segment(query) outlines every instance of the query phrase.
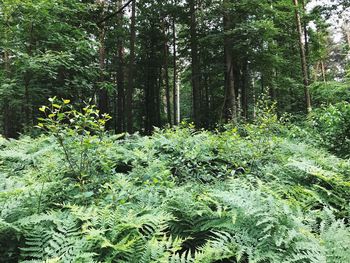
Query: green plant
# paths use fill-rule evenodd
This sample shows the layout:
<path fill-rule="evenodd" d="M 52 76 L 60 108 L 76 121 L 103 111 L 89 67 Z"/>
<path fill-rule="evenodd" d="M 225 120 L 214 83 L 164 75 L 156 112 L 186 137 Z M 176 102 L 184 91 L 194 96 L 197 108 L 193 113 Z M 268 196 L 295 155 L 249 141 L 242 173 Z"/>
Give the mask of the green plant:
<path fill-rule="evenodd" d="M 96 152 L 97 147 L 102 143 L 102 139 L 105 129 L 105 124 L 111 117 L 107 114 L 100 114 L 99 110 L 93 105 L 86 104 L 82 109 L 82 113 L 78 111 L 70 104 L 70 100 L 59 100 L 55 97 L 49 99 L 51 106 L 43 106 L 39 109 L 45 114 L 45 118 L 39 118 L 38 127 L 43 129 L 55 137 L 57 141 L 64 153 L 65 159 L 74 177 L 81 183 L 88 177 L 91 176 L 94 162 L 93 156 Z"/>
<path fill-rule="evenodd" d="M 350 125 L 349 121 L 350 117 L 350 102 L 342 102 L 315 110 L 310 117 L 311 125 L 320 135 L 323 140 L 321 143 L 333 152 L 340 156 L 346 157 L 350 157 Z"/>
<path fill-rule="evenodd" d="M 344 263 L 348 261 L 350 207 L 348 201 L 350 197 L 349 164 L 348 160 L 329 154 L 327 150 L 299 138 L 288 135 L 289 125 L 268 117 L 263 121 L 236 127 L 228 126 L 222 131 L 199 131 L 187 126 L 156 131 L 152 136 L 126 135 L 121 139 L 119 135 L 110 135 L 101 130 L 96 133 L 94 120 L 92 126 L 73 126 L 65 121 L 67 115 L 81 120 L 83 113 L 62 114 L 59 121 L 54 114 L 41 124 L 43 128 L 48 125 L 61 136 L 71 159 L 76 162 L 79 158 L 82 150 L 86 151 L 89 176 L 79 181 L 79 170 L 71 169 L 58 137 L 47 128 L 48 133 L 35 138 L 24 136 L 18 140 L 2 140 L 0 148 L 0 262 L 64 262 L 179 263 L 208 263 L 229 262 L 252 263 L 264 262 L 269 263 L 291 262 L 302 263 Z M 87 150 L 80 142 L 81 137 L 92 140 Z M 65 112 L 64 107 L 70 103 L 62 101 L 62 108 L 56 114 Z M 302 125 L 297 134 L 305 134 Z M 100 118 L 97 113 L 86 118 Z"/>

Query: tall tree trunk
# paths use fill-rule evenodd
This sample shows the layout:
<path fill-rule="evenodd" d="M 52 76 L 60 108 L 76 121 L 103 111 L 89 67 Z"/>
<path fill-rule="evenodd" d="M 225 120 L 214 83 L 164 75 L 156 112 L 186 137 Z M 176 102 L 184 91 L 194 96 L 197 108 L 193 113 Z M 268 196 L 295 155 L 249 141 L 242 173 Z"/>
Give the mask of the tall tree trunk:
<path fill-rule="evenodd" d="M 224 39 L 224 45 L 225 67 L 225 98 L 223 111 L 223 115 L 226 121 L 237 121 L 237 106 L 235 86 L 234 73 L 233 54 L 232 50 L 233 44 L 232 37 L 227 34 L 228 31 L 232 29 L 232 21 L 230 13 L 228 9 L 229 0 L 223 0 L 224 10 L 224 16 L 223 20 L 224 34 L 225 32 Z"/>
<path fill-rule="evenodd" d="M 180 98 L 178 82 L 177 60 L 176 35 L 176 26 L 175 17 L 173 17 L 172 25 L 173 43 L 173 111 L 174 125 L 178 125 L 180 121 Z M 176 4 L 176 0 L 175 1 L 175 6 Z"/>
<path fill-rule="evenodd" d="M 164 66 L 164 74 L 165 88 L 166 106 L 167 120 L 169 125 L 172 125 L 171 110 L 171 103 L 170 92 L 169 73 L 169 66 L 168 59 L 169 49 L 168 45 L 167 28 L 165 19 L 164 17 L 162 22 L 163 32 L 164 41 L 163 46 Z"/>
<path fill-rule="evenodd" d="M 326 72 L 325 65 L 323 60 L 321 60 L 320 64 L 321 62 L 321 69 L 323 82 L 326 82 Z"/>
<path fill-rule="evenodd" d="M 161 63 L 159 63 L 159 58 L 157 50 L 158 44 L 157 39 L 154 38 L 153 32 L 150 32 L 150 43 L 146 46 L 147 50 L 147 59 L 146 57 L 147 64 L 145 70 L 147 74 L 146 76 L 145 95 L 145 102 L 144 100 L 145 108 L 145 132 L 149 135 L 152 131 L 154 126 L 159 127 L 161 126 L 160 110 L 161 102 L 160 90 L 163 82 L 162 77 L 162 70 Z M 154 28 L 154 24 L 152 24 L 152 28 Z"/>
<path fill-rule="evenodd" d="M 304 87 L 304 93 L 306 105 L 306 109 L 308 113 L 312 111 L 311 103 L 311 99 L 309 89 L 308 70 L 306 56 L 305 52 L 305 48 L 303 44 L 303 36 L 301 20 L 300 15 L 298 8 L 299 8 L 298 0 L 293 0 L 293 2 L 295 6 L 295 16 L 298 35 L 298 39 L 300 52 L 301 64 L 302 72 Z"/>
<path fill-rule="evenodd" d="M 10 104 L 7 98 L 4 98 L 2 112 L 3 116 L 3 133 L 6 138 L 13 138 L 17 136 L 16 128 L 15 125 L 14 121 L 16 118 L 14 115 L 15 110 Z M 6 45 L 3 52 L 3 56 L 4 70 L 5 78 L 9 78 L 11 77 L 10 52 Z M 6 28 L 5 30 L 4 39 L 6 43 L 8 40 L 8 31 Z"/>
<path fill-rule="evenodd" d="M 125 117 L 124 113 L 125 105 L 124 79 L 124 53 L 123 38 L 122 34 L 118 34 L 117 47 L 118 57 L 117 66 L 117 89 L 118 93 L 117 100 L 118 115 L 117 130 L 116 132 L 120 133 L 124 131 L 125 127 Z M 121 12 L 117 14 L 117 26 L 122 32 L 123 22 L 123 12 Z M 118 11 L 122 6 L 122 0 L 118 0 L 117 5 Z"/>
<path fill-rule="evenodd" d="M 130 133 L 134 132 L 133 131 L 133 105 L 134 83 L 134 75 L 135 51 L 135 47 L 136 31 L 135 27 L 136 19 L 136 0 L 132 1 L 131 14 L 130 35 L 130 53 L 129 58 L 128 79 L 128 87 L 126 93 L 126 105 L 125 110 L 127 121 L 127 131 Z"/>
<path fill-rule="evenodd" d="M 253 107 L 253 116 L 252 116 L 254 121 L 256 120 L 257 116 L 257 108 L 256 93 L 255 76 L 253 76 L 252 81 L 252 91 Z"/>
<path fill-rule="evenodd" d="M 105 22 L 103 22 L 99 27 L 98 37 L 99 41 L 99 58 L 100 80 L 101 85 L 105 80 L 104 72 L 105 70 L 105 56 L 106 58 L 105 49 L 105 34 L 106 36 Z M 106 89 L 102 87 L 98 90 L 98 107 L 101 113 L 108 113 L 108 93 Z M 99 0 L 97 1 L 100 5 L 101 10 L 101 16 L 103 19 L 105 12 L 105 0 Z"/>
<path fill-rule="evenodd" d="M 310 85 L 311 77 L 310 71 L 309 56 L 309 44 L 308 35 L 307 22 L 304 18 L 303 23 L 304 41 L 305 49 L 305 53 L 307 68 L 307 74 L 309 83 Z M 306 7 L 305 0 L 302 0 L 302 3 L 303 13 L 306 14 Z"/>
<path fill-rule="evenodd" d="M 249 80 L 249 72 L 248 63 L 249 62 L 245 61 L 243 66 L 242 79 L 242 100 L 241 105 L 242 103 L 242 117 L 246 120 L 248 116 L 248 98 Z"/>
<path fill-rule="evenodd" d="M 318 80 L 318 75 L 320 62 L 316 62 L 315 66 L 314 67 L 314 82 L 317 82 Z"/>
<path fill-rule="evenodd" d="M 154 100 L 155 98 L 154 110 L 152 114 L 156 117 L 155 119 L 154 126 L 159 127 L 162 125 L 161 120 L 161 92 L 163 84 L 163 80 L 162 67 L 163 66 L 159 65 L 158 72 L 158 76 L 156 75 L 155 79 L 154 92 Z M 154 40 L 153 46 L 157 45 L 157 44 Z M 156 52 L 156 49 L 154 49 L 153 54 L 157 53 Z M 152 63 L 152 65 L 155 65 L 155 63 Z M 158 78 L 158 82 L 157 84 L 157 80 Z M 156 57 L 153 58 L 156 59 Z"/>
<path fill-rule="evenodd" d="M 204 100 L 205 104 L 203 108 L 204 109 L 206 113 L 205 123 L 205 128 L 210 128 L 208 127 L 212 124 L 210 122 L 211 118 L 211 114 L 209 102 L 209 77 L 207 72 L 204 77 Z M 208 72 L 210 71 L 205 71 Z"/>
<path fill-rule="evenodd" d="M 29 86 L 31 81 L 31 73 L 27 70 L 24 75 L 24 109 L 25 121 L 25 125 L 29 125 L 32 124 L 30 114 L 31 116 L 30 96 Z M 34 26 L 32 21 L 31 23 L 29 35 L 29 44 L 27 50 L 27 52 L 30 58 L 32 56 L 33 42 L 33 34 Z"/>
<path fill-rule="evenodd" d="M 189 0 L 190 14 L 190 39 L 191 55 L 192 85 L 192 89 L 193 111 L 193 116 L 194 122 L 199 128 L 201 125 L 201 120 L 200 97 L 201 94 L 200 89 L 200 76 L 199 61 L 198 48 L 197 29 L 196 6 L 196 0 Z"/>

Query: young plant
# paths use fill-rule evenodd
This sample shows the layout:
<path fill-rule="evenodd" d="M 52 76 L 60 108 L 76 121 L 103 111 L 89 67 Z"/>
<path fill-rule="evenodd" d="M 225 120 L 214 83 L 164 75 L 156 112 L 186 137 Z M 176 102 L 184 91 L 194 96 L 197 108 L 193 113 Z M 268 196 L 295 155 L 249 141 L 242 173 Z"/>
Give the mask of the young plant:
<path fill-rule="evenodd" d="M 73 176 L 81 183 L 83 183 L 85 178 L 91 175 L 91 172 L 94 166 L 94 153 L 102 140 L 102 137 L 105 132 L 105 124 L 112 118 L 107 114 L 101 114 L 95 105 L 91 105 L 86 103 L 81 112 L 76 110 L 70 102 L 70 100 L 60 100 L 55 97 L 49 99 L 51 105 L 42 107 L 38 109 L 45 114 L 45 118 L 39 118 L 38 127 L 46 131 L 57 139 L 57 141 L 64 153 L 65 159 Z"/>

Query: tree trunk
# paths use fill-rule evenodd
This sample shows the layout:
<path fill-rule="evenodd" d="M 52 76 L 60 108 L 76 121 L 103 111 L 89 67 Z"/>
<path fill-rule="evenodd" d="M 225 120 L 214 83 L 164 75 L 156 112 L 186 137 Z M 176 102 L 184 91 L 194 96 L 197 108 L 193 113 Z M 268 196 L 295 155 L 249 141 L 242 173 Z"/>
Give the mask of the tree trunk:
<path fill-rule="evenodd" d="M 129 59 L 128 80 L 128 87 L 126 93 L 126 105 L 125 110 L 127 121 L 127 131 L 130 133 L 134 132 L 133 131 L 133 104 L 134 82 L 134 74 L 135 52 L 135 47 L 136 31 L 135 27 L 136 19 L 136 0 L 134 0 L 132 3 L 130 31 L 130 54 Z"/>
<path fill-rule="evenodd" d="M 242 107 L 242 117 L 246 120 L 248 116 L 248 98 L 249 80 L 249 72 L 248 63 L 246 60 L 243 67 L 242 78 L 242 103 L 241 101 Z"/>
<path fill-rule="evenodd" d="M 171 112 L 171 104 L 170 91 L 169 74 L 169 70 L 168 57 L 169 49 L 168 44 L 167 29 L 165 18 L 163 18 L 163 24 L 162 22 L 163 32 L 164 41 L 163 46 L 164 66 L 164 77 L 165 87 L 166 107 L 167 121 L 169 125 L 172 125 Z"/>
<path fill-rule="evenodd" d="M 118 115 L 117 130 L 116 132 L 119 133 L 123 132 L 125 129 L 125 117 L 124 113 L 125 105 L 124 79 L 124 53 L 123 38 L 122 34 L 118 34 L 117 47 L 118 56 L 117 69 L 117 89 L 118 93 L 117 100 Z M 122 30 L 123 24 L 123 13 L 121 12 L 117 14 L 117 27 Z M 122 0 L 118 0 L 117 5 L 118 11 L 122 6 Z"/>
<path fill-rule="evenodd" d="M 150 134 L 153 130 L 153 126 L 160 127 L 161 125 L 160 112 L 161 98 L 160 93 L 160 89 L 162 86 L 162 71 L 161 62 L 159 65 L 159 57 L 157 53 L 157 45 L 158 47 L 157 39 L 154 38 L 153 34 L 151 34 L 150 37 L 151 38 L 149 44 L 146 48 L 147 48 L 147 64 L 145 69 L 146 73 L 145 98 L 144 105 L 145 103 L 145 133 Z"/>
<path fill-rule="evenodd" d="M 307 75 L 309 83 L 310 85 L 311 77 L 310 71 L 309 56 L 309 43 L 308 36 L 307 23 L 304 18 L 303 23 L 303 27 L 304 37 L 305 53 L 307 69 Z M 306 14 L 306 9 L 305 0 L 302 0 L 302 3 L 303 13 Z"/>
<path fill-rule="evenodd" d="M 100 80 L 101 85 L 105 80 L 104 74 L 105 68 L 105 34 L 106 36 L 105 22 L 103 22 L 99 27 L 98 37 L 99 39 L 99 58 Z M 108 94 L 106 89 L 102 87 L 100 87 L 98 93 L 98 107 L 101 113 L 108 113 Z M 98 0 L 100 1 L 96 1 L 101 5 L 102 13 L 101 11 L 101 16 L 103 19 L 105 12 L 105 0 Z"/>
<path fill-rule="evenodd" d="M 15 114 L 15 109 L 10 104 L 8 98 L 4 98 L 2 111 L 3 115 L 3 133 L 6 138 L 15 138 L 17 135 L 17 133 L 15 125 L 14 120 L 16 120 Z M 10 54 L 9 50 L 6 45 L 3 52 L 3 56 L 4 72 L 5 78 L 10 78 L 11 76 Z M 6 43 L 8 39 L 7 30 L 8 29 L 5 29 L 5 33 L 4 37 Z"/>
<path fill-rule="evenodd" d="M 178 82 L 177 59 L 176 37 L 176 28 L 175 17 L 173 17 L 172 25 L 173 41 L 173 111 L 174 125 L 178 125 L 180 122 L 180 98 Z M 176 6 L 176 2 L 175 0 L 175 4 Z"/>
<path fill-rule="evenodd" d="M 235 86 L 234 75 L 233 54 L 232 50 L 233 44 L 232 38 L 226 33 L 232 29 L 232 21 L 231 16 L 229 10 L 227 10 L 227 6 L 229 2 L 228 0 L 224 0 L 223 4 L 225 9 L 224 12 L 223 24 L 225 36 L 224 34 L 224 45 L 225 67 L 225 98 L 223 111 L 223 115 L 226 121 L 237 121 L 237 107 Z"/>
<path fill-rule="evenodd" d="M 299 7 L 298 0 L 293 0 L 293 2 L 295 6 L 295 16 L 298 35 L 298 39 L 300 51 L 301 64 L 302 72 L 304 87 L 304 97 L 305 95 L 306 108 L 307 112 L 311 112 L 312 109 L 311 104 L 311 99 L 309 89 L 308 70 L 306 56 L 305 51 L 305 47 L 304 47 L 302 38 L 303 38 L 302 28 L 300 14 L 298 8 Z"/>
<path fill-rule="evenodd" d="M 200 97 L 200 76 L 199 63 L 198 48 L 197 29 L 196 6 L 196 0 L 189 0 L 190 14 L 190 39 L 191 55 L 192 85 L 192 89 L 193 111 L 193 117 L 195 125 L 199 127 L 201 126 L 201 120 Z"/>
<path fill-rule="evenodd" d="M 323 82 L 326 82 L 326 74 L 325 65 L 323 60 L 321 60 L 321 66 L 322 76 Z"/>
<path fill-rule="evenodd" d="M 31 73 L 28 71 L 26 71 L 24 75 L 24 109 L 25 121 L 25 125 L 29 125 L 33 123 L 31 123 L 32 118 L 30 117 L 31 113 L 30 98 L 30 94 L 29 87 L 31 80 Z M 32 21 L 31 23 L 29 35 L 29 46 L 28 44 L 27 52 L 30 58 L 32 56 L 33 44 L 33 34 L 34 26 Z"/>
<path fill-rule="evenodd" d="M 320 62 L 316 62 L 315 66 L 314 67 L 314 73 L 313 71 L 314 75 L 314 82 L 317 82 L 318 81 L 318 77 L 319 67 Z"/>

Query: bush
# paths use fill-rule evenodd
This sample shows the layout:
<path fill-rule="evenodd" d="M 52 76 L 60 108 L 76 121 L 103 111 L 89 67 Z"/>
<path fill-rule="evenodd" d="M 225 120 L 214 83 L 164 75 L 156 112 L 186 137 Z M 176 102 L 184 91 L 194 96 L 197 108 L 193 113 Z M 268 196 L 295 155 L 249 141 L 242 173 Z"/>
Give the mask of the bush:
<path fill-rule="evenodd" d="M 312 122 L 312 126 L 320 135 L 322 139 L 322 144 L 329 149 L 334 153 L 340 156 L 346 157 L 350 157 L 350 102 L 343 102 L 332 105 L 323 108 L 317 109 L 311 114 L 310 118 Z"/>

